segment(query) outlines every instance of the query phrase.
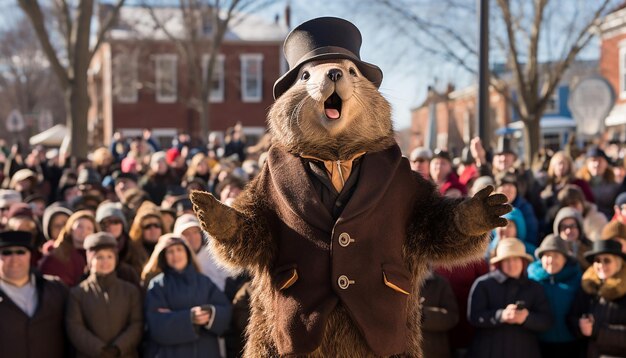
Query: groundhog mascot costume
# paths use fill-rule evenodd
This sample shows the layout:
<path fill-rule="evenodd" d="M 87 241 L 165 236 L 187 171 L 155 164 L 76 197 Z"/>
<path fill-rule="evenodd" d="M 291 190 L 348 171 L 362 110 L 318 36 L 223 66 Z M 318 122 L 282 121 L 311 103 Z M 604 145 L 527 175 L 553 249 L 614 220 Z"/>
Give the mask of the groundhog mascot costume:
<path fill-rule="evenodd" d="M 380 68 L 360 60 L 361 34 L 352 23 L 339 18 L 325 17 L 311 20 L 296 27 L 285 39 L 284 52 L 291 69 L 274 84 L 275 103 L 268 114 L 269 127 L 274 139 L 267 161 L 258 177 L 252 181 L 230 207 L 222 204 L 209 193 L 196 191 L 190 195 L 202 227 L 212 236 L 212 248 L 224 265 L 246 269 L 252 276 L 251 318 L 247 330 L 245 357 L 307 356 L 320 357 L 422 356 L 419 293 L 428 265 L 458 265 L 480 257 L 485 252 L 489 232 L 496 227 L 506 225 L 506 220 L 500 217 L 511 210 L 502 194 L 490 195 L 494 187 L 488 187 L 470 199 L 449 199 L 441 196 L 433 185 L 411 170 L 394 139 L 390 106 L 378 91 L 383 76 Z"/>

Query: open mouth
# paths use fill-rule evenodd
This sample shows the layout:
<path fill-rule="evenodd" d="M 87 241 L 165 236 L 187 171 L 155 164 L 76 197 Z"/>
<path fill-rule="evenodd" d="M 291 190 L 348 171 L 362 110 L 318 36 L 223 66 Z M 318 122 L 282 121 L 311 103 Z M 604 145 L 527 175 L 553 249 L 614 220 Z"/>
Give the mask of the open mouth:
<path fill-rule="evenodd" d="M 324 110 L 325 114 L 328 119 L 333 120 L 339 119 L 341 115 L 342 101 L 339 95 L 335 91 L 324 103 Z"/>

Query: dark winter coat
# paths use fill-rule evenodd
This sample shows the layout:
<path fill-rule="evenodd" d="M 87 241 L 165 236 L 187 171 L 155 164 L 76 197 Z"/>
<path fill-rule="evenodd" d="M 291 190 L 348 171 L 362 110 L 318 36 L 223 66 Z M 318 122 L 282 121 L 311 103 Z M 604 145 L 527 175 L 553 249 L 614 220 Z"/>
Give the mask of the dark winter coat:
<path fill-rule="evenodd" d="M 105 276 L 98 276 L 92 274 L 78 286 L 71 289 L 67 307 L 66 326 L 69 338 L 77 352 L 77 358 L 86 357 L 98 357 L 106 346 L 117 346 L 121 353 L 120 357 L 130 358 L 138 356 L 137 348 L 141 340 L 143 327 L 141 294 L 138 288 L 132 284 L 118 278 L 117 274 L 113 273 Z"/>
<path fill-rule="evenodd" d="M 451 357 L 451 349 L 448 337 L 448 333 L 457 323 L 459 319 L 459 313 L 455 298 L 450 285 L 445 278 L 437 274 L 433 274 L 426 279 L 422 288 L 422 295 L 421 299 L 422 307 L 422 328 L 423 346 L 422 346 L 424 357 L 433 358 L 446 358 Z"/>
<path fill-rule="evenodd" d="M 540 284 L 523 276 L 518 279 L 509 278 L 498 269 L 479 278 L 474 284 L 471 291 L 468 306 L 468 319 L 477 329 L 468 356 L 476 358 L 517 358 L 540 357 L 538 334 L 548 330 L 552 323 L 549 303 Z M 507 305 L 523 300 L 529 312 L 527 319 L 522 325 L 505 324 L 500 321 L 502 312 Z"/>
<path fill-rule="evenodd" d="M 482 259 L 463 266 L 453 268 L 451 269 L 439 268 L 435 271 L 444 277 L 449 281 L 455 296 L 457 304 L 461 313 L 458 324 L 450 331 L 450 342 L 453 349 L 463 349 L 468 347 L 472 341 L 475 329 L 468 321 L 466 313 L 469 295 L 473 282 L 479 277 L 489 272 L 489 268 L 485 260 Z"/>
<path fill-rule="evenodd" d="M 42 357 L 51 358 L 65 358 L 67 355 L 64 325 L 64 315 L 67 296 L 67 289 L 58 281 L 35 275 L 38 298 L 38 305 L 32 318 L 27 315 L 0 289 L 0 357 L 38 358 Z"/>
<path fill-rule="evenodd" d="M 542 266 L 540 261 L 533 262 L 528 268 L 528 277 L 532 280 L 540 283 L 543 288 L 549 302 L 553 316 L 554 322 L 550 329 L 540 335 L 540 341 L 551 343 L 561 343 L 574 341 L 575 337 L 568 328 L 567 323 L 567 316 L 574 300 L 580 288 L 580 282 L 582 274 L 581 270 L 577 262 L 569 259 L 562 270 L 555 275 L 550 275 Z"/>
<path fill-rule="evenodd" d="M 587 337 L 588 347 L 587 358 L 597 358 L 602 356 L 619 357 L 626 357 L 626 264 L 624 264 L 620 272 L 605 281 L 600 280 L 592 267 L 585 271 L 582 281 L 582 289 L 577 296 L 572 306 L 568 322 L 572 332 L 576 332 L 579 337 L 583 337 L 579 329 L 578 320 L 585 314 L 592 314 L 594 322 L 591 337 Z"/>
<path fill-rule="evenodd" d="M 231 318 L 231 306 L 225 295 L 211 282 L 209 278 L 197 272 L 191 263 L 184 271 L 179 272 L 169 269 L 153 278 L 150 282 L 145 301 L 147 332 L 149 340 L 145 357 L 174 358 L 182 357 L 191 358 L 219 357 L 218 336 L 227 329 Z M 216 308 L 211 328 L 201 327 L 193 324 L 190 309 L 195 306 L 208 305 L 212 305 Z M 168 309 L 168 313 L 159 309 Z"/>
<path fill-rule="evenodd" d="M 531 243 L 535 247 L 537 247 L 539 238 L 538 236 L 539 228 L 539 223 L 536 215 L 532 205 L 527 200 L 522 197 L 518 195 L 512 203 L 513 206 L 519 210 L 523 215 L 526 227 L 526 238 L 525 242 Z"/>

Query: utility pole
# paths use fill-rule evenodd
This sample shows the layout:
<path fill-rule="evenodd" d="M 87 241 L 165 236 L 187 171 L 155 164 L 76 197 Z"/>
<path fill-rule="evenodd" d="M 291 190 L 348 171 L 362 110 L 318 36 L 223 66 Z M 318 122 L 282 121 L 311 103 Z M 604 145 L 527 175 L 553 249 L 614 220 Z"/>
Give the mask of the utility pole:
<path fill-rule="evenodd" d="M 491 146 L 490 117 L 489 82 L 489 6 L 489 0 L 478 0 L 479 40 L 479 60 L 478 83 L 477 117 L 478 125 L 478 134 L 486 151 L 489 152 Z"/>

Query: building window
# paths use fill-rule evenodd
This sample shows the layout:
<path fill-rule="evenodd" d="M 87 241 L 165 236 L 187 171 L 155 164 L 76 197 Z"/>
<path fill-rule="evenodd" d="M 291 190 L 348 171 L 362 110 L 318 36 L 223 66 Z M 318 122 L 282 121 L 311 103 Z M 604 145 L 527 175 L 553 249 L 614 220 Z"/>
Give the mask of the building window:
<path fill-rule="evenodd" d="M 559 113 L 559 90 L 561 90 L 557 87 L 549 98 L 548 98 L 544 112 L 546 114 L 554 114 Z"/>
<path fill-rule="evenodd" d="M 212 78 L 210 86 L 209 102 L 214 103 L 223 102 L 225 89 L 224 88 L 224 81 L 225 73 L 224 69 L 225 57 L 223 54 L 219 54 L 216 59 L 213 70 Z M 208 67 L 210 55 L 203 55 L 203 79 L 207 80 L 206 79 L 208 71 Z"/>
<path fill-rule="evenodd" d="M 114 94 L 118 102 L 125 103 L 136 103 L 138 99 L 138 93 L 136 85 L 137 81 L 137 58 L 136 54 L 128 53 L 121 53 L 116 55 L 113 63 L 114 69 Z"/>
<path fill-rule="evenodd" d="M 163 54 L 161 55 L 156 55 L 156 101 L 160 103 L 171 103 L 176 102 L 177 98 L 177 57 L 173 54 Z"/>
<path fill-rule="evenodd" d="M 262 66 L 263 56 L 260 54 L 246 54 L 240 56 L 241 64 L 241 76 L 242 102 L 260 102 L 262 99 Z"/>
<path fill-rule="evenodd" d="M 620 98 L 626 98 L 626 44 L 620 43 L 619 54 L 619 94 Z"/>

